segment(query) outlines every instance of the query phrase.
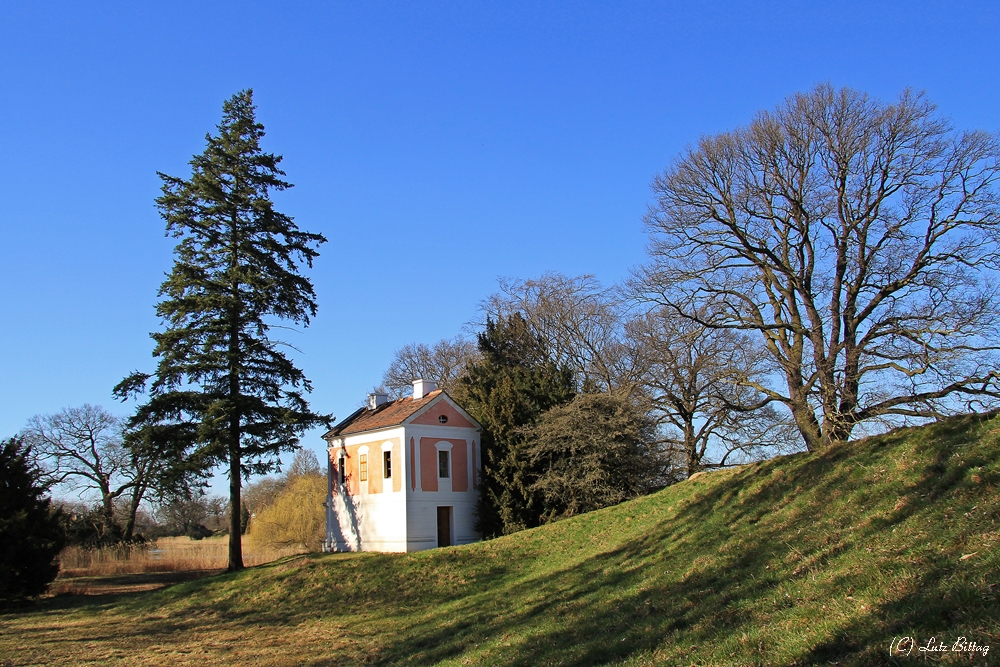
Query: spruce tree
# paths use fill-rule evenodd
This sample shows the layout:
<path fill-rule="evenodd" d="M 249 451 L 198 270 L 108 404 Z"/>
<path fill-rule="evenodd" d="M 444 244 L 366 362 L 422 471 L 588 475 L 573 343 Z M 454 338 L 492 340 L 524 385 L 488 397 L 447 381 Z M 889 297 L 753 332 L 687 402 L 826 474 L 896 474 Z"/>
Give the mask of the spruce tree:
<path fill-rule="evenodd" d="M 159 173 L 164 185 L 156 206 L 166 223 L 167 233 L 178 239 L 173 269 L 161 287 L 157 313 L 166 323 L 166 330 L 152 334 L 158 365 L 153 375 L 135 372 L 114 389 L 119 398 L 146 392 L 149 400 L 138 409 L 131 423 L 144 434 L 141 440 L 171 460 L 174 480 L 206 474 L 218 464 L 228 467 L 230 498 L 229 571 L 242 569 L 240 490 L 242 479 L 274 470 L 281 452 L 295 450 L 302 432 L 329 419 L 311 411 L 304 395 L 312 389 L 306 377 L 279 348 L 283 344 L 269 335 L 271 327 L 281 321 L 307 326 L 316 312 L 316 298 L 312 282 L 299 273 L 300 265 L 311 266 L 324 236 L 300 231 L 291 217 L 275 211 L 269 193 L 291 188 L 279 166 L 281 156 L 263 152 L 259 144 L 265 129 L 256 120 L 251 90 L 244 90 L 225 102 L 217 135 L 208 134 L 206 150 L 191 160 L 192 174 L 187 180 Z"/>
<path fill-rule="evenodd" d="M 471 366 L 456 388 L 456 397 L 483 426 L 481 441 L 483 455 L 479 515 L 479 528 L 488 538 L 540 525 L 543 511 L 540 495 L 531 488 L 541 469 L 531 464 L 525 450 L 524 427 L 534 424 L 545 411 L 573 399 L 575 383 L 572 370 L 557 365 L 543 341 L 533 334 L 520 312 L 496 321 L 488 320 L 485 329 L 478 337 L 479 360 Z"/>
<path fill-rule="evenodd" d="M 59 569 L 58 555 L 64 543 L 64 534 L 60 524 L 60 513 L 52 508 L 44 486 L 40 480 L 42 473 L 33 462 L 30 448 L 17 438 L 12 438 L 0 443 L 0 601 L 9 602 L 43 593 L 50 582 L 55 579 Z"/>

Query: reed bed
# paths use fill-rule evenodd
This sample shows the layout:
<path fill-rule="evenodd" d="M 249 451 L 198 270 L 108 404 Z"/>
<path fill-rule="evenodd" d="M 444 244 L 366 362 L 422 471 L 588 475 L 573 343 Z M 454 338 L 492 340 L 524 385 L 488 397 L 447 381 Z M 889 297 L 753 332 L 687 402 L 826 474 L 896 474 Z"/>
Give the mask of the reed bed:
<path fill-rule="evenodd" d="M 60 556 L 60 578 L 71 578 L 115 575 L 214 570 L 227 568 L 228 559 L 228 536 L 221 536 L 195 540 L 185 537 L 161 538 L 153 542 L 139 545 L 123 545 L 98 549 L 88 549 L 74 546 L 65 548 Z M 268 563 L 283 557 L 305 552 L 300 548 L 277 548 L 256 544 L 251 540 L 243 538 L 243 559 L 245 565 L 250 566 Z"/>

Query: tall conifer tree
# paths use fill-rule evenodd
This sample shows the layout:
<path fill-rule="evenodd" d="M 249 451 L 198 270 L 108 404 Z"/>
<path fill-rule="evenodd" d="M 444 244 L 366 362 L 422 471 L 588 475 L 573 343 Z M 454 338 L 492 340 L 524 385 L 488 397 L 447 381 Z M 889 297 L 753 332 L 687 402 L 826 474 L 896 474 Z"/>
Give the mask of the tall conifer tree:
<path fill-rule="evenodd" d="M 141 440 L 169 457 L 173 473 L 205 475 L 216 465 L 227 465 L 230 483 L 229 571 L 243 568 L 240 534 L 241 478 L 273 470 L 279 454 L 296 448 L 302 432 L 328 419 L 311 411 L 304 396 L 312 387 L 304 375 L 279 348 L 282 343 L 269 337 L 269 328 L 280 320 L 306 326 L 316 311 L 316 297 L 311 281 L 298 273 L 302 262 L 311 267 L 324 236 L 300 231 L 291 218 L 274 210 L 269 194 L 292 187 L 279 167 L 281 156 L 263 152 L 259 144 L 265 129 L 256 120 L 251 90 L 244 90 L 225 102 L 217 136 L 208 135 L 205 152 L 192 158 L 192 176 L 187 180 L 160 173 L 163 194 L 155 201 L 169 234 L 178 239 L 173 269 L 161 287 L 157 313 L 166 322 L 166 330 L 151 334 L 159 361 L 154 375 L 134 372 L 114 389 L 121 398 L 148 391 L 148 399 L 131 421 L 145 435 Z"/>
<path fill-rule="evenodd" d="M 481 438 L 483 461 L 478 525 L 486 537 L 492 537 L 540 525 L 543 512 L 539 494 L 530 489 L 541 468 L 532 466 L 526 453 L 523 427 L 533 425 L 546 410 L 569 401 L 574 397 L 574 378 L 571 369 L 557 365 L 544 342 L 532 333 L 520 312 L 496 320 L 488 319 L 485 330 L 478 335 L 479 360 L 471 366 L 455 388 L 456 397 L 483 426 Z"/>

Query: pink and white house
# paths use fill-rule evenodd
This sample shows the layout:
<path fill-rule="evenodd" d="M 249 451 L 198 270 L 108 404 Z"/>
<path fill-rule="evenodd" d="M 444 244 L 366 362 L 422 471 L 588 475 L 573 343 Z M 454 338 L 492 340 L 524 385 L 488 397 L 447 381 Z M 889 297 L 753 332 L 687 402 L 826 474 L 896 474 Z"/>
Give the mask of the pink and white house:
<path fill-rule="evenodd" d="M 385 394 L 369 394 L 367 406 L 349 416 L 323 435 L 328 444 L 328 494 L 326 506 L 327 534 L 324 549 L 330 551 L 373 551 L 404 552 L 472 542 L 481 539 L 475 529 L 474 511 L 478 500 L 478 482 L 481 458 L 480 441 L 481 426 L 443 391 L 427 381 L 416 380 L 413 395 L 390 402 Z"/>

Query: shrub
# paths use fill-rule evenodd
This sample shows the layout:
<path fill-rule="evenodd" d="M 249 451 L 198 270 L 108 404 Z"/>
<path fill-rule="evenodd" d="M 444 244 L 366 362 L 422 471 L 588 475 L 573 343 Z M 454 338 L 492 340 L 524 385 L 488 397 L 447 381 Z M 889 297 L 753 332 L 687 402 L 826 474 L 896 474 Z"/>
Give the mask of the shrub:
<path fill-rule="evenodd" d="M 523 429 L 526 439 L 525 456 L 538 474 L 530 489 L 540 495 L 543 522 L 574 515 L 616 504 L 653 490 L 663 477 L 667 462 L 655 444 L 655 426 L 642 410 L 624 399 L 603 394 L 580 394 L 567 404 L 556 406 L 544 413 L 535 425 Z"/>
<path fill-rule="evenodd" d="M 327 484 L 326 477 L 318 474 L 307 474 L 291 478 L 287 486 L 272 503 L 254 514 L 250 521 L 248 535 L 255 544 L 274 548 L 302 546 L 313 551 L 319 551 L 325 536 L 325 513 L 323 502 L 326 496 Z"/>

